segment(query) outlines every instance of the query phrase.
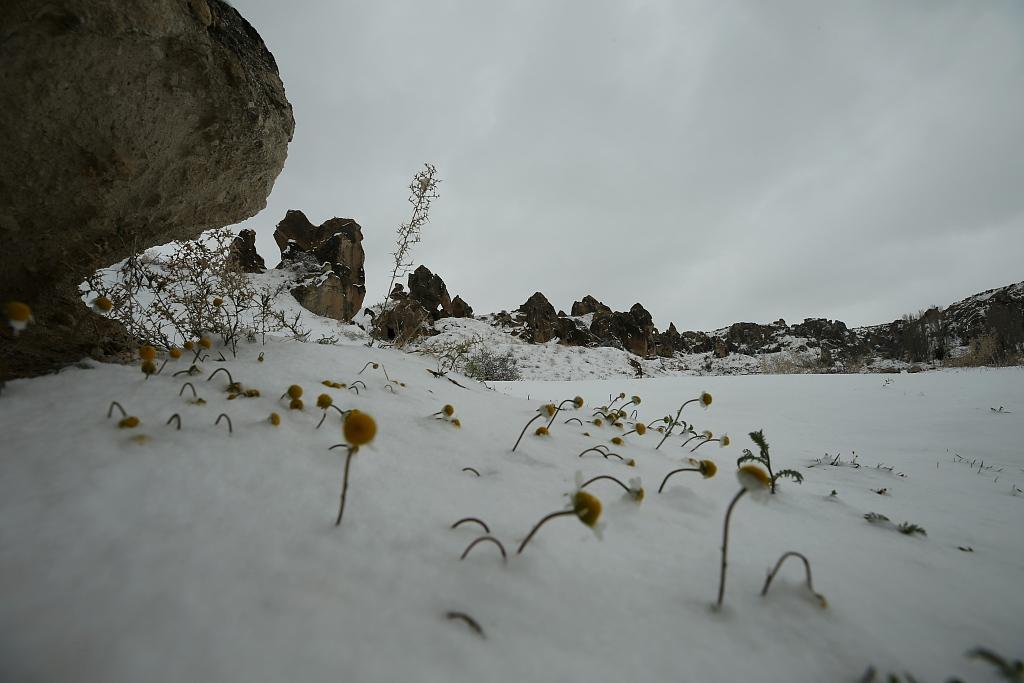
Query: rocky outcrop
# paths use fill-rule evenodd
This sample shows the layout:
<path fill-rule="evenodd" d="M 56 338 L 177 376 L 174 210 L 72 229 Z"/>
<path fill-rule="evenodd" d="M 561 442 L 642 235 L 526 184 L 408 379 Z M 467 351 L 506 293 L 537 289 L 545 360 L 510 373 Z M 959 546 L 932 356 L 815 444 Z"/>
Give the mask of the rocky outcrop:
<path fill-rule="evenodd" d="M 408 275 L 408 281 L 409 297 L 419 302 L 422 307 L 430 313 L 433 320 L 452 316 L 452 301 L 442 277 L 433 273 L 425 266 L 421 265 Z"/>
<path fill-rule="evenodd" d="M 155 0 L 127 3 L 116 0 L 50 0 L 44 3 L 0 3 L 0 130 L 4 131 L 0 192 L 0 300 L 18 299 L 32 306 L 37 324 L 18 339 L 5 339 L 0 354 L 0 377 L 40 372 L 88 354 L 104 354 L 119 346 L 107 321 L 81 324 L 92 315 L 80 300 L 77 285 L 97 269 L 126 258 L 133 250 L 198 236 L 203 230 L 236 223 L 261 211 L 284 161 L 295 124 L 274 59 L 254 28 L 223 0 Z"/>
<path fill-rule="evenodd" d="M 594 315 L 590 328 L 591 333 L 605 343 L 620 347 L 637 355 L 644 356 L 654 353 L 657 349 L 657 332 L 650 314 L 641 304 L 637 303 L 627 313 L 598 311 Z"/>
<path fill-rule="evenodd" d="M 536 343 L 546 343 L 557 336 L 558 320 L 555 308 L 541 292 L 536 292 L 517 309 L 517 321 L 525 325 L 523 339 Z"/>
<path fill-rule="evenodd" d="M 473 318 L 473 308 L 459 296 L 457 296 L 452 300 L 451 313 L 451 317 L 462 318 Z"/>
<path fill-rule="evenodd" d="M 357 222 L 348 218 L 333 218 L 315 227 L 301 211 L 289 210 L 283 220 L 276 226 L 274 238 L 282 253 L 279 268 L 291 270 L 296 273 L 298 284 L 291 292 L 302 306 L 318 315 L 344 321 L 350 320 L 362 307 L 366 290 L 361 228 Z"/>
<path fill-rule="evenodd" d="M 229 262 L 242 272 L 258 274 L 266 271 L 265 262 L 256 250 L 255 241 L 256 234 L 254 230 L 248 229 L 242 229 L 230 245 Z"/>
<path fill-rule="evenodd" d="M 421 335 L 429 334 L 432 316 L 419 302 L 408 296 L 394 301 L 379 315 L 374 319 L 374 335 L 379 339 L 384 339 L 399 345 L 403 345 Z"/>
<path fill-rule="evenodd" d="M 607 306 L 590 295 L 586 295 L 581 301 L 577 301 L 573 303 L 570 314 L 573 316 L 580 316 L 599 312 L 608 313 L 612 312 L 611 308 Z"/>

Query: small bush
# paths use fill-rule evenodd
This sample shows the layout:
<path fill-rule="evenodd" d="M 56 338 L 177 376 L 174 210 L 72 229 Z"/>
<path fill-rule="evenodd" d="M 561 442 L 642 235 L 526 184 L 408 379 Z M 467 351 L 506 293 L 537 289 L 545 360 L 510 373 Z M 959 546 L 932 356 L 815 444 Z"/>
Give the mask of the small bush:
<path fill-rule="evenodd" d="M 466 376 L 483 381 L 513 381 L 521 379 L 521 374 L 516 359 L 512 350 L 508 350 L 505 354 L 500 354 L 485 346 L 479 346 L 466 360 L 463 372 Z"/>

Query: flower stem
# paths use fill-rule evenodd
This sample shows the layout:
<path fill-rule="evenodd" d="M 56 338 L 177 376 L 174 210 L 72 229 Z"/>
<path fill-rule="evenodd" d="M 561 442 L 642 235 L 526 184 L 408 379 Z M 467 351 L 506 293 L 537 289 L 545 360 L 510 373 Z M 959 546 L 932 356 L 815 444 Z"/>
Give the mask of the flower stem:
<path fill-rule="evenodd" d="M 528 535 L 517 549 L 517 554 L 521 554 L 523 550 L 538 530 L 548 521 L 557 517 L 563 516 L 576 515 L 575 511 L 571 509 L 552 513 L 545 516 L 535 525 Z"/>
<path fill-rule="evenodd" d="M 674 421 L 666 430 L 662 439 L 656 447 L 656 450 L 659 449 L 664 442 L 672 432 L 674 428 L 679 421 L 680 416 L 685 406 L 691 403 L 700 401 L 700 398 L 689 400 L 683 403 L 678 410 Z"/>
<path fill-rule="evenodd" d="M 720 609 L 723 601 L 724 596 L 727 561 L 727 552 L 729 528 L 729 524 L 734 507 L 741 497 L 747 493 L 747 488 L 742 488 L 736 495 L 728 506 L 724 524 L 723 539 L 721 550 L 720 581 L 716 605 L 716 609 Z"/>
<path fill-rule="evenodd" d="M 761 595 L 765 596 L 774 578 L 787 558 L 792 557 L 796 557 L 803 561 L 805 567 L 806 577 L 806 584 L 811 593 L 818 599 L 820 604 L 824 607 L 827 603 L 824 597 L 813 589 L 811 568 L 809 561 L 803 554 L 793 551 L 786 551 L 779 559 L 774 567 L 767 576 Z"/>
<path fill-rule="evenodd" d="M 682 468 L 671 471 L 667 474 L 663 480 L 657 492 L 660 494 L 662 491 L 669 478 L 673 475 L 680 472 L 691 471 L 700 471 L 700 468 Z"/>
<path fill-rule="evenodd" d="M 721 438 L 714 438 L 710 439 L 707 439 L 699 443 L 693 448 L 691 449 L 691 453 L 696 451 L 700 447 L 708 443 L 713 442 L 721 442 Z"/>
<path fill-rule="evenodd" d="M 524 435 L 531 424 L 538 419 L 542 418 L 542 414 L 538 412 L 531 420 L 527 422 L 513 447 L 512 452 L 515 451 Z"/>
<path fill-rule="evenodd" d="M 339 510 L 335 524 L 336 527 L 340 525 L 342 518 L 347 494 L 349 473 L 351 459 L 354 454 L 356 449 L 349 445 L 345 463 L 342 488 L 340 498 Z"/>
<path fill-rule="evenodd" d="M 609 475 L 599 475 L 581 484 L 578 488 L 582 489 L 593 482 L 604 479 L 614 481 L 628 493 L 632 492 L 629 487 L 618 479 Z"/>

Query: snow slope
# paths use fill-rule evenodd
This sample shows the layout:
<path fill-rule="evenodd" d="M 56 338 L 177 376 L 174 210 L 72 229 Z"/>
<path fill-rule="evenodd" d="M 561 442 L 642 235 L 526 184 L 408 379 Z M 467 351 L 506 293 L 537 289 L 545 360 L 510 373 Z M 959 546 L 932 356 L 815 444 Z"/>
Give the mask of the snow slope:
<path fill-rule="evenodd" d="M 1024 653 L 1024 536 L 1019 532 L 1024 506 L 1024 372 L 1019 368 L 897 375 L 703 377 L 501 384 L 495 392 L 455 375 L 467 388 L 430 376 L 431 359 L 356 345 L 330 346 L 278 341 L 244 346 L 237 361 L 204 363 L 204 375 L 193 379 L 205 406 L 179 397 L 181 360 L 147 381 L 136 367 L 92 364 L 47 377 L 9 382 L 0 395 L 0 586 L 0 679 L 7 681 L 567 681 L 856 681 L 870 664 L 881 673 L 910 671 L 919 681 L 998 681 L 992 668 L 963 655 L 978 645 L 1017 659 Z M 579 452 L 618 431 L 555 421 L 549 438 L 527 435 L 514 454 L 511 443 L 542 401 L 584 396 L 589 410 L 620 391 L 643 397 L 638 416 L 649 423 L 704 389 L 715 395 L 710 409 L 683 411 L 699 428 L 732 434 L 731 448 L 703 447 L 695 454 L 716 460 L 718 476 L 675 475 L 662 495 L 655 492 L 663 476 L 689 456 L 674 435 L 657 451 L 657 434 L 629 435 L 621 450 L 637 467 Z M 749 431 L 764 427 L 777 468 L 794 467 L 806 476 L 803 484 L 784 483 L 775 497 L 740 500 L 733 519 L 725 610 L 714 612 L 723 514 L 738 485 L 732 471 Z M 514 548 L 541 516 L 563 508 L 577 472 L 642 478 L 648 494 L 639 505 L 606 480 L 587 488 L 604 502 L 602 540 L 572 517 L 555 519 L 516 557 Z M 344 459 L 337 413 L 318 431 L 315 398 L 322 391 L 377 418 L 378 437 L 354 457 L 345 520 L 333 527 Z M 797 563 L 785 567 L 766 598 L 759 595 L 766 571 L 786 549 L 806 553 L 829 608 L 821 609 L 803 587 Z M 480 531 L 450 524 L 464 516 L 481 517 L 511 553 L 506 565 L 492 545 L 478 545 L 463 562 L 458 557 Z M 862 519 L 870 510 L 926 528 L 927 537 L 906 536 Z M 223 373 L 206 383 L 205 376 L 222 365 L 261 397 L 227 400 Z M 104 416 L 115 399 L 143 424 L 123 431 Z M 278 397 L 293 382 L 305 387 L 306 409 L 290 412 Z M 455 406 L 462 429 L 430 416 L 447 402 Z M 444 615 L 463 611 L 480 623 L 486 639 Z M 365 380 L 359 394 L 322 387 L 324 378 L 349 383 Z M 404 384 L 391 393 L 382 370 L 359 370 L 373 359 Z M 827 453 L 848 462 L 855 450 L 860 468 L 817 463 Z M 221 411 L 232 417 L 234 433 L 213 422 Z M 176 411 L 183 418 L 180 432 L 163 423 Z M 277 428 L 266 420 L 272 410 L 283 417 Z"/>

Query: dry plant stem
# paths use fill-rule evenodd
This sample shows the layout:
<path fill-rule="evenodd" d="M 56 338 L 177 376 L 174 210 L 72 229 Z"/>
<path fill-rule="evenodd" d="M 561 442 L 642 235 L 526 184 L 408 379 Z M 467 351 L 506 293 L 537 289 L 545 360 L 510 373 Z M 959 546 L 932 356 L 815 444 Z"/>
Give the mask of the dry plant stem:
<path fill-rule="evenodd" d="M 531 419 L 531 420 L 527 422 L 518 438 L 513 447 L 512 452 L 516 452 L 515 451 L 530 425 L 538 419 L 541 419 L 543 416 L 540 412 Z"/>
<path fill-rule="evenodd" d="M 613 481 L 621 487 L 628 493 L 630 492 L 630 488 L 625 484 L 613 476 L 607 475 L 599 475 L 581 484 L 578 488 L 582 489 L 596 481 L 604 479 Z"/>
<path fill-rule="evenodd" d="M 476 633 L 482 638 L 487 638 L 479 624 L 471 617 L 464 613 L 450 611 L 446 613 L 446 618 L 450 620 L 460 620 L 464 622 Z"/>
<path fill-rule="evenodd" d="M 656 447 L 656 450 L 659 449 L 664 442 L 672 432 L 677 423 L 679 423 L 679 419 L 682 411 L 688 404 L 701 401 L 700 397 L 686 401 L 682 404 L 678 410 L 675 419 L 672 424 L 669 425 L 664 434 L 662 439 Z"/>
<path fill-rule="evenodd" d="M 523 550 L 538 530 L 548 521 L 557 517 L 575 515 L 575 511 L 571 509 L 552 513 L 542 518 L 533 528 L 517 549 L 517 554 L 521 554 Z"/>
<path fill-rule="evenodd" d="M 165 425 L 169 425 L 174 420 L 176 424 L 176 429 L 180 431 L 181 427 L 181 419 L 179 414 L 175 413 L 166 421 Z"/>
<path fill-rule="evenodd" d="M 227 376 L 231 385 L 235 384 L 232 376 L 227 369 L 222 367 L 215 370 L 209 375 L 206 381 L 209 381 L 220 372 L 224 372 Z"/>
<path fill-rule="evenodd" d="M 690 450 L 691 453 L 696 451 L 697 449 L 706 444 L 712 442 L 721 442 L 721 439 L 717 438 L 710 439 L 706 439 L 698 444 Z"/>
<path fill-rule="evenodd" d="M 126 417 L 127 415 L 126 411 L 123 408 L 117 401 L 112 401 L 108 410 L 107 418 L 109 419 L 111 417 L 114 407 L 116 407 L 121 411 L 122 417 Z"/>
<path fill-rule="evenodd" d="M 581 452 L 577 457 L 583 457 L 586 453 L 593 452 L 597 452 L 606 458 L 607 458 L 609 451 L 600 447 L 591 447 Z"/>
<path fill-rule="evenodd" d="M 747 488 L 742 488 L 736 495 L 728 506 L 724 524 L 723 537 L 723 541 L 721 549 L 720 582 L 716 605 L 716 609 L 720 609 L 723 601 L 724 596 L 727 561 L 727 553 L 729 526 L 731 515 L 736 504 L 743 495 L 747 493 Z"/>
<path fill-rule="evenodd" d="M 225 419 L 227 422 L 229 430 L 229 434 L 233 433 L 233 429 L 232 422 L 229 416 L 225 413 L 221 413 L 215 422 L 215 427 L 222 420 L 220 419 Z"/>
<path fill-rule="evenodd" d="M 546 426 L 550 428 L 558 414 L 567 403 L 571 405 L 575 405 L 574 400 L 572 399 L 566 399 L 561 402 L 556 408 L 554 413 L 549 420 Z"/>
<path fill-rule="evenodd" d="M 675 474 L 680 472 L 693 471 L 700 471 L 700 468 L 681 468 L 672 471 L 667 474 L 663 480 L 657 492 L 660 494 L 670 477 Z"/>
<path fill-rule="evenodd" d="M 783 564 L 788 557 L 797 557 L 804 563 L 806 575 L 806 584 L 811 593 L 821 602 L 824 603 L 824 598 L 818 593 L 813 588 L 811 567 L 808 559 L 803 554 L 793 551 L 786 551 L 779 559 L 774 567 L 767 576 L 761 595 L 766 595 L 773 580 Z"/>
<path fill-rule="evenodd" d="M 487 524 L 478 518 L 472 517 L 467 517 L 459 520 L 452 524 L 450 528 L 454 529 L 458 527 L 464 523 L 474 523 L 479 524 L 483 528 L 486 533 L 490 534 L 490 530 Z"/>
<path fill-rule="evenodd" d="M 583 424 L 582 420 L 579 418 L 574 417 L 568 419 L 564 421 L 564 424 L 567 424 L 573 421 L 575 421 L 580 424 L 581 427 Z"/>
<path fill-rule="evenodd" d="M 155 374 L 160 374 L 170 359 L 166 358 L 165 358 L 162 363 L 161 365 Z"/>
<path fill-rule="evenodd" d="M 473 473 L 478 477 L 482 476 L 481 475 L 479 471 L 472 467 L 465 467 L 460 471 L 467 472 L 471 472 Z"/>
<path fill-rule="evenodd" d="M 191 382 L 185 382 L 179 391 L 179 397 L 182 395 L 186 387 L 190 388 L 193 394 L 193 398 L 198 398 L 197 393 L 194 386 Z"/>
<path fill-rule="evenodd" d="M 335 526 L 340 526 L 342 519 L 347 494 L 350 464 L 352 456 L 356 453 L 356 448 L 346 445 L 348 449 L 345 462 L 342 487 L 338 514 L 336 519 Z"/>
<path fill-rule="evenodd" d="M 327 409 L 332 408 L 336 410 L 343 419 L 349 411 L 344 411 L 332 404 L 323 410 L 323 414 L 316 427 L 318 430 L 326 419 Z"/>
<path fill-rule="evenodd" d="M 697 434 L 690 437 L 684 441 L 681 445 L 681 447 L 684 447 L 691 441 L 698 438 L 705 438 L 705 435 L 701 434 Z"/>
<path fill-rule="evenodd" d="M 460 557 L 460 560 L 464 560 L 474 546 L 482 542 L 489 542 L 497 546 L 502 556 L 503 560 L 507 562 L 507 553 L 502 543 L 493 536 L 488 535 L 479 537 L 469 544 Z"/>

